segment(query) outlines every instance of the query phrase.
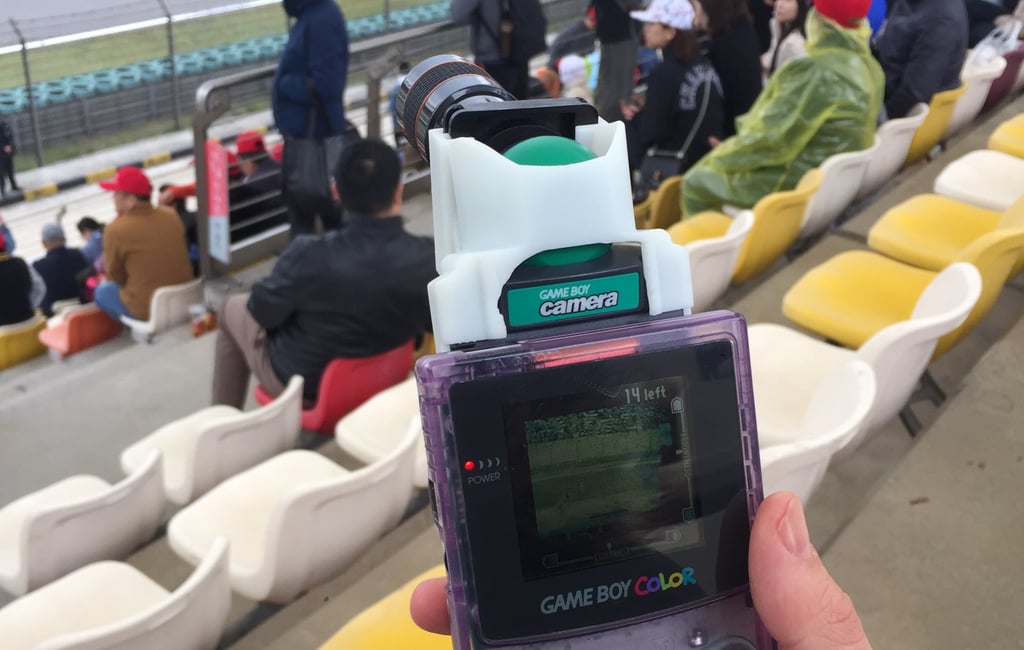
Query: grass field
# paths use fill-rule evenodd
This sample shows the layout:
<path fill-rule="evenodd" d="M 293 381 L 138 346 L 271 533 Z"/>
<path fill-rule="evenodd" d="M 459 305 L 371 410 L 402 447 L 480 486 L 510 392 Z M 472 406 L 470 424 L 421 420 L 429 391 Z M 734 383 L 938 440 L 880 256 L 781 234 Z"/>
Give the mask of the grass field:
<path fill-rule="evenodd" d="M 168 56 L 167 29 L 161 26 L 152 28 L 37 49 L 29 50 L 32 81 L 37 82 Z M 182 53 L 249 39 L 283 33 L 286 29 L 286 17 L 281 6 L 270 6 L 176 23 L 174 27 L 176 53 Z M 0 89 L 24 85 L 21 53 L 0 56 Z M 383 12 L 384 0 L 339 0 L 347 18 L 356 18 Z M 389 0 L 391 10 L 425 4 L 434 0 Z"/>

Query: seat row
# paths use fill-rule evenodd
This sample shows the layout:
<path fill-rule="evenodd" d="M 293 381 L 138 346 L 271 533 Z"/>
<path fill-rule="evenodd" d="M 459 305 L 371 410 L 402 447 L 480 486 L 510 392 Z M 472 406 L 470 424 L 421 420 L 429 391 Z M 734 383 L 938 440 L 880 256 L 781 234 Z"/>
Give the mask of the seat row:
<path fill-rule="evenodd" d="M 102 639 L 97 647 L 214 648 L 224 628 L 232 589 L 256 601 L 286 602 L 342 570 L 403 518 L 415 483 L 425 486 L 425 458 L 420 430 L 405 423 L 402 436 L 360 470 L 350 471 L 315 452 L 294 449 L 302 425 L 312 417 L 303 408 L 302 379 L 294 376 L 280 396 L 250 413 L 223 406 L 210 407 L 164 426 L 126 449 L 120 459 L 127 478 L 114 485 L 93 476 L 74 476 L 0 508 L 0 588 L 22 597 L 0 611 L 0 634 L 9 648 L 30 648 L 47 638 L 47 647 L 77 647 L 82 639 Z M 163 520 L 166 502 L 187 506 L 171 518 L 166 530 L 172 550 L 197 567 L 192 577 L 171 595 L 130 566 L 115 562 L 151 539 Z M 336 360 L 322 382 L 322 390 L 357 388 L 362 400 L 408 376 L 413 352 L 412 342 L 370 360 Z M 78 617 L 53 616 L 60 604 L 92 592 L 92 604 Z M 376 432 L 372 428 L 351 437 L 364 440 L 362 458 L 370 459 L 365 450 Z M 317 418 L 347 415 L 325 407 Z M 410 379 L 399 385 L 412 393 L 415 408 L 415 383 Z M 94 598 L 110 589 L 121 590 L 107 600 Z"/>

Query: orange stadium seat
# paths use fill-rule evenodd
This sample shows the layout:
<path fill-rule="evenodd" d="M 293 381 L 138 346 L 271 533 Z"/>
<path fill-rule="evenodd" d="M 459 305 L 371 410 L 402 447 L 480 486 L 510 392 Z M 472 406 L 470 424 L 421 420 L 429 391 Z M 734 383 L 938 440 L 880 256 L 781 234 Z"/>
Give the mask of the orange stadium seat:
<path fill-rule="evenodd" d="M 49 349 L 52 355 L 61 359 L 93 347 L 119 335 L 123 329 L 123 324 L 111 318 L 97 307 L 73 311 L 61 323 L 43 330 L 38 335 L 39 341 Z"/>

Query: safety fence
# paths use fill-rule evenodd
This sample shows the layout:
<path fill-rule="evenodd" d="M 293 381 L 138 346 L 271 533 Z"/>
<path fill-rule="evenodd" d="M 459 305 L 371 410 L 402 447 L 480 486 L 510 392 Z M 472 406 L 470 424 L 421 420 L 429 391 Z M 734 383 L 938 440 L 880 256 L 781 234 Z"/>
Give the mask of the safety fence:
<path fill-rule="evenodd" d="M 289 21 L 278 0 L 219 0 L 235 3 L 218 6 L 218 0 L 147 0 L 112 7 L 108 10 L 66 14 L 58 19 L 10 20 L 0 24 L 0 117 L 11 125 L 21 152 L 34 155 L 39 166 L 46 162 L 48 149 L 80 137 L 122 131 L 149 124 L 148 133 L 180 129 L 191 113 L 191 99 L 202 82 L 228 71 L 251 69 L 277 59 L 286 43 Z M 357 41 L 447 19 L 449 2 L 424 0 L 346 0 L 344 4 L 350 40 Z M 253 87 L 250 97 L 238 97 L 239 110 L 262 110 L 269 105 L 269 85 Z M 129 23 L 110 28 L 111 15 Z"/>

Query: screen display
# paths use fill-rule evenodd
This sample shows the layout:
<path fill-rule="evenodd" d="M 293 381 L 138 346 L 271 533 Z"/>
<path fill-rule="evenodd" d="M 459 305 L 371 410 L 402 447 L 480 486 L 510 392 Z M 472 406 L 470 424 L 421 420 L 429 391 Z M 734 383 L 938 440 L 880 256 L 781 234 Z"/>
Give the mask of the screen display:
<path fill-rule="evenodd" d="M 590 391 L 503 405 L 503 417 L 509 444 L 510 466 L 524 579 L 532 580 L 657 553 L 675 552 L 703 543 L 694 480 L 694 449 L 687 423 L 685 380 L 680 376 L 635 383 L 595 387 Z"/>

